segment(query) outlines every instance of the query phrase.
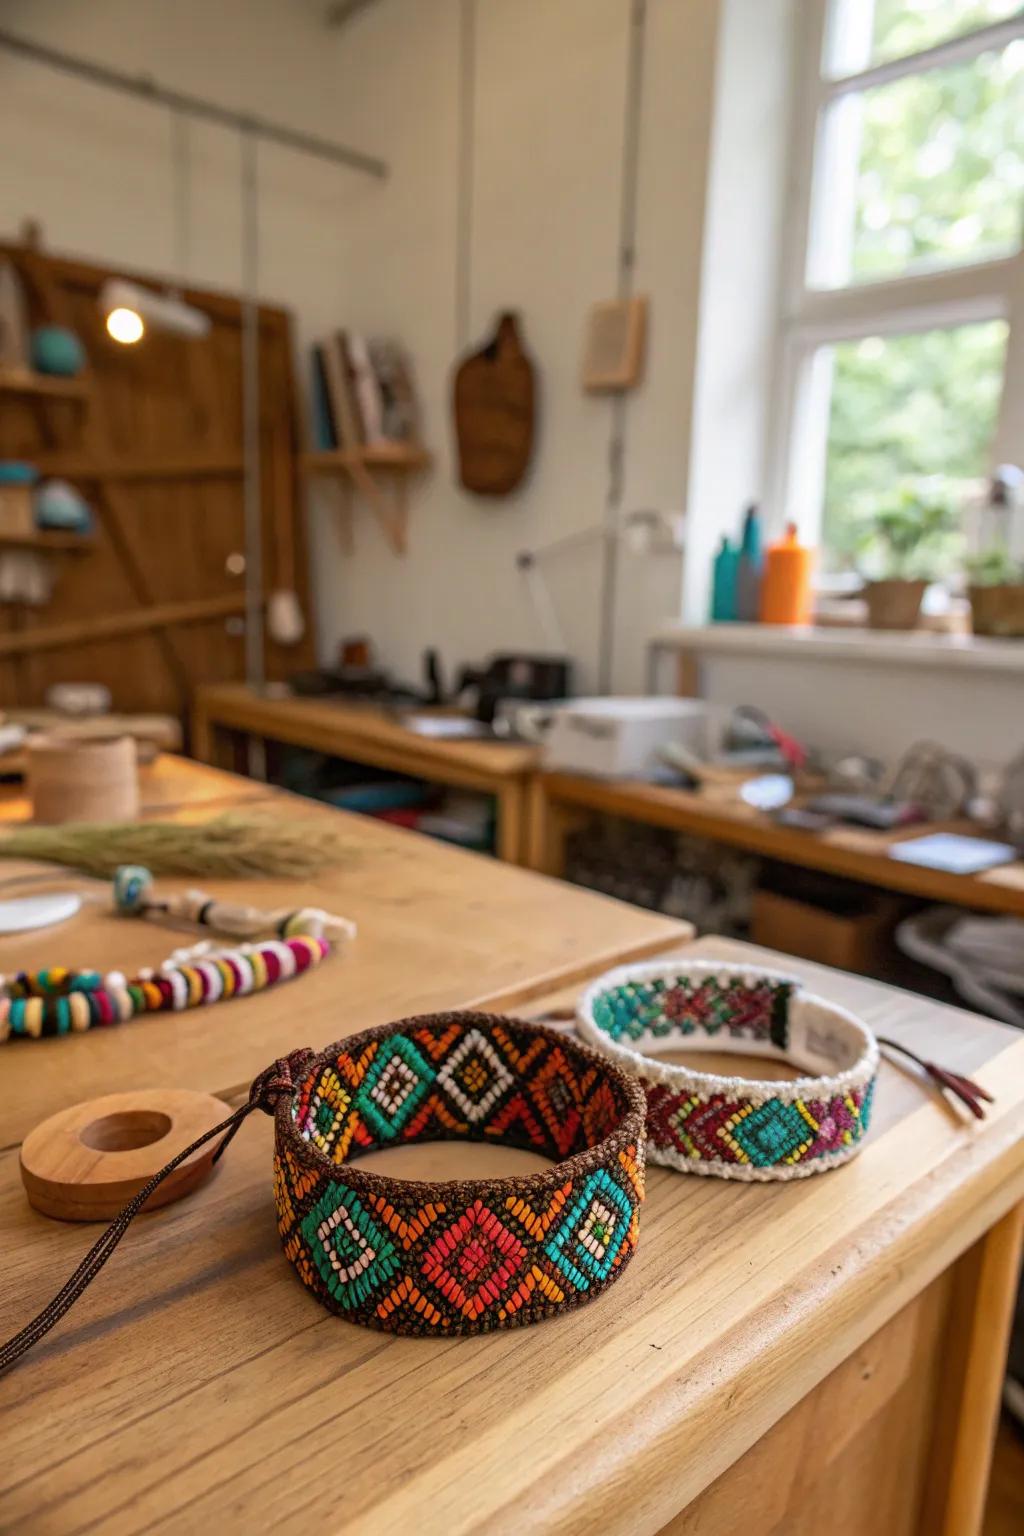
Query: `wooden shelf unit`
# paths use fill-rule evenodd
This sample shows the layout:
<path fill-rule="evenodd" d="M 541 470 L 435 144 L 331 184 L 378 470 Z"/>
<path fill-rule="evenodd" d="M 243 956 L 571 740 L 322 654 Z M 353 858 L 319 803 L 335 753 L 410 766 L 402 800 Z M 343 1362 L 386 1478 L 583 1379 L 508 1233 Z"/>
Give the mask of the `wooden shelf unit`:
<path fill-rule="evenodd" d="M 95 539 L 91 533 L 78 533 L 68 530 L 55 530 L 39 529 L 23 534 L 0 532 L 0 547 L 21 548 L 41 552 L 84 554 L 94 549 Z"/>
<path fill-rule="evenodd" d="M 353 449 L 322 450 L 303 454 L 300 460 L 301 472 L 308 477 L 336 477 L 342 492 L 343 535 L 347 551 L 351 552 L 353 546 L 349 489 L 354 485 L 374 511 L 395 554 L 404 554 L 407 546 L 407 476 L 430 467 L 432 459 L 428 451 L 417 444 L 381 443 Z M 390 496 L 378 476 L 385 473 L 390 477 Z"/>
<path fill-rule="evenodd" d="M 89 380 L 82 377 L 67 377 L 12 370 L 0 370 L 0 393 L 36 398 L 45 398 L 84 401 L 90 392 Z"/>

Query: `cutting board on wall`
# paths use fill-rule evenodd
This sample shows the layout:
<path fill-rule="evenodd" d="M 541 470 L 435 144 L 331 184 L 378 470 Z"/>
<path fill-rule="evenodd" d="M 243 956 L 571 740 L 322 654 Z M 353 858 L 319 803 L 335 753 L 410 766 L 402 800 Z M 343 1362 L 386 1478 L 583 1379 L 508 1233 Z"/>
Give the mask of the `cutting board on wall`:
<path fill-rule="evenodd" d="M 536 390 L 535 370 L 522 342 L 518 317 L 512 312 L 502 313 L 493 335 L 484 346 L 464 359 L 456 370 L 454 381 L 454 407 L 460 482 L 465 489 L 482 496 L 507 496 L 522 481 L 531 460 L 534 440 Z"/>

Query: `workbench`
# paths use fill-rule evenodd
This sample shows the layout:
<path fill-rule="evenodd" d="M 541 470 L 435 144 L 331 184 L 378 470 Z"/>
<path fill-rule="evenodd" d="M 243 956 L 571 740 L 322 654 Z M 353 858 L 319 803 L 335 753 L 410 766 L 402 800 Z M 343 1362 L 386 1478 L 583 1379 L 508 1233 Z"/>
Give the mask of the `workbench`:
<path fill-rule="evenodd" d="M 780 825 L 771 816 L 746 805 L 733 791 L 692 791 L 625 779 L 612 780 L 553 772 L 536 774 L 531 781 L 529 867 L 557 877 L 564 872 L 564 837 L 591 814 L 612 816 L 643 825 L 663 828 L 720 843 L 750 854 L 860 882 L 897 893 L 977 910 L 1024 916 L 1024 861 L 1016 861 L 976 875 L 958 875 L 890 858 L 889 849 L 899 840 L 938 831 L 978 833 L 968 822 L 908 826 L 892 833 L 840 825 L 819 833 Z"/>
<path fill-rule="evenodd" d="M 426 736 L 404 726 L 394 713 L 377 705 L 334 698 L 270 697 L 241 683 L 202 686 L 196 691 L 192 719 L 192 751 L 199 760 L 213 765 L 221 761 L 226 739 L 232 735 L 284 743 L 437 784 L 479 792 L 494 797 L 497 811 L 497 853 L 500 858 L 515 865 L 525 863 L 527 798 L 528 782 L 541 761 L 538 749 L 519 743 Z"/>
<path fill-rule="evenodd" d="M 328 1316 L 298 1282 L 278 1249 L 271 1186 L 272 1123 L 256 1115 L 243 1126 L 214 1178 L 186 1200 L 140 1220 L 76 1309 L 0 1383 L 0 1529 L 68 1536 L 73 1532 L 281 1531 L 446 1536 L 485 1531 L 730 1536 L 734 1533 L 967 1536 L 979 1530 L 1019 1246 L 1024 1179 L 1024 1038 L 1007 1028 L 882 986 L 724 940 L 702 939 L 686 952 L 728 964 L 775 960 L 882 1031 L 980 1079 L 998 1098 L 985 1123 L 970 1122 L 887 1062 L 881 1069 L 873 1128 L 860 1156 L 834 1172 L 781 1185 L 737 1184 L 650 1168 L 638 1253 L 621 1280 L 594 1304 L 531 1328 L 448 1340 L 383 1336 Z M 356 918 L 361 931 L 350 949 L 283 990 L 78 1036 L 4 1047 L 0 1169 L 0 1338 L 20 1327 L 74 1267 L 96 1230 L 46 1220 L 27 1207 L 18 1177 L 16 1143 L 46 1114 L 86 1096 L 142 1084 L 200 1087 L 241 1103 L 252 1075 L 281 1053 L 416 1011 L 470 1004 L 538 1017 L 571 1004 L 583 979 L 620 960 L 680 950 L 685 926 L 368 820 L 266 792 L 276 814 L 308 818 L 312 835 L 329 821 L 347 840 L 342 860 L 303 889 L 303 899 Z M 131 968 L 158 958 L 168 939 L 157 927 L 110 918 L 94 907 L 53 934 L 0 942 L 3 969 L 54 960 Z M 438 1177 L 526 1170 L 530 1154 L 451 1142 L 377 1153 L 393 1176 Z M 288 902 L 288 885 L 262 881 L 211 887 L 264 907 Z"/>

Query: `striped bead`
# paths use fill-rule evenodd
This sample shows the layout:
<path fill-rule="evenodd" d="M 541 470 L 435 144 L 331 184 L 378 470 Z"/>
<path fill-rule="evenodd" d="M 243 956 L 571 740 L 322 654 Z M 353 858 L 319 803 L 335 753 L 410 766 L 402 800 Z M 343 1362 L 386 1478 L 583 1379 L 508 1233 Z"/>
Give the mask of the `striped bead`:
<path fill-rule="evenodd" d="M 314 933 L 297 931 L 299 923 L 288 921 L 289 937 L 220 952 L 189 964 L 166 962 L 158 972 L 146 968 L 130 981 L 115 970 L 104 976 L 94 970 L 73 971 L 58 965 L 32 973 L 21 972 L 4 984 L 0 995 L 0 1043 L 12 1038 L 70 1034 L 129 1020 L 140 1014 L 184 1010 L 203 1004 L 259 992 L 314 967 L 331 952 L 329 942 Z"/>

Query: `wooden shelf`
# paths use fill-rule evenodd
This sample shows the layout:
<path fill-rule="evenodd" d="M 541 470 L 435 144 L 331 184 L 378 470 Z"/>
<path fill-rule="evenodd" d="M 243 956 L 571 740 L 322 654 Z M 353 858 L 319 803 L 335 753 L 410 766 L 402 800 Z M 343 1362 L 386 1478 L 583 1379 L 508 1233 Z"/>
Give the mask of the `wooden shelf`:
<path fill-rule="evenodd" d="M 376 514 L 387 539 L 396 554 L 405 554 L 407 535 L 407 506 L 406 483 L 408 474 L 428 468 L 432 461 L 430 453 L 418 444 L 383 443 L 352 449 L 339 449 L 306 453 L 300 457 L 300 470 L 307 476 L 333 476 L 343 489 L 343 535 L 348 552 L 352 549 L 351 509 L 347 493 L 350 485 L 355 485 Z M 384 473 L 391 477 L 390 494 L 385 491 L 377 476 Z"/>
<path fill-rule="evenodd" d="M 89 381 L 81 377 L 66 377 L 8 370 L 0 370 L 0 394 L 6 394 L 57 399 L 84 400 L 89 393 Z"/>
<path fill-rule="evenodd" d="M 95 547 L 95 540 L 92 534 L 77 533 L 67 530 L 49 530 L 41 529 L 30 533 L 16 534 L 0 531 L 0 547 L 21 548 L 42 552 L 69 553 L 88 553 Z"/>
<path fill-rule="evenodd" d="M 233 453 L 204 452 L 170 457 L 140 460 L 129 457 L 109 457 L 85 456 L 73 453 L 41 452 L 33 458 L 42 475 L 89 482 L 106 481 L 168 481 L 194 479 L 241 478 L 244 473 L 244 463 L 241 455 Z"/>

